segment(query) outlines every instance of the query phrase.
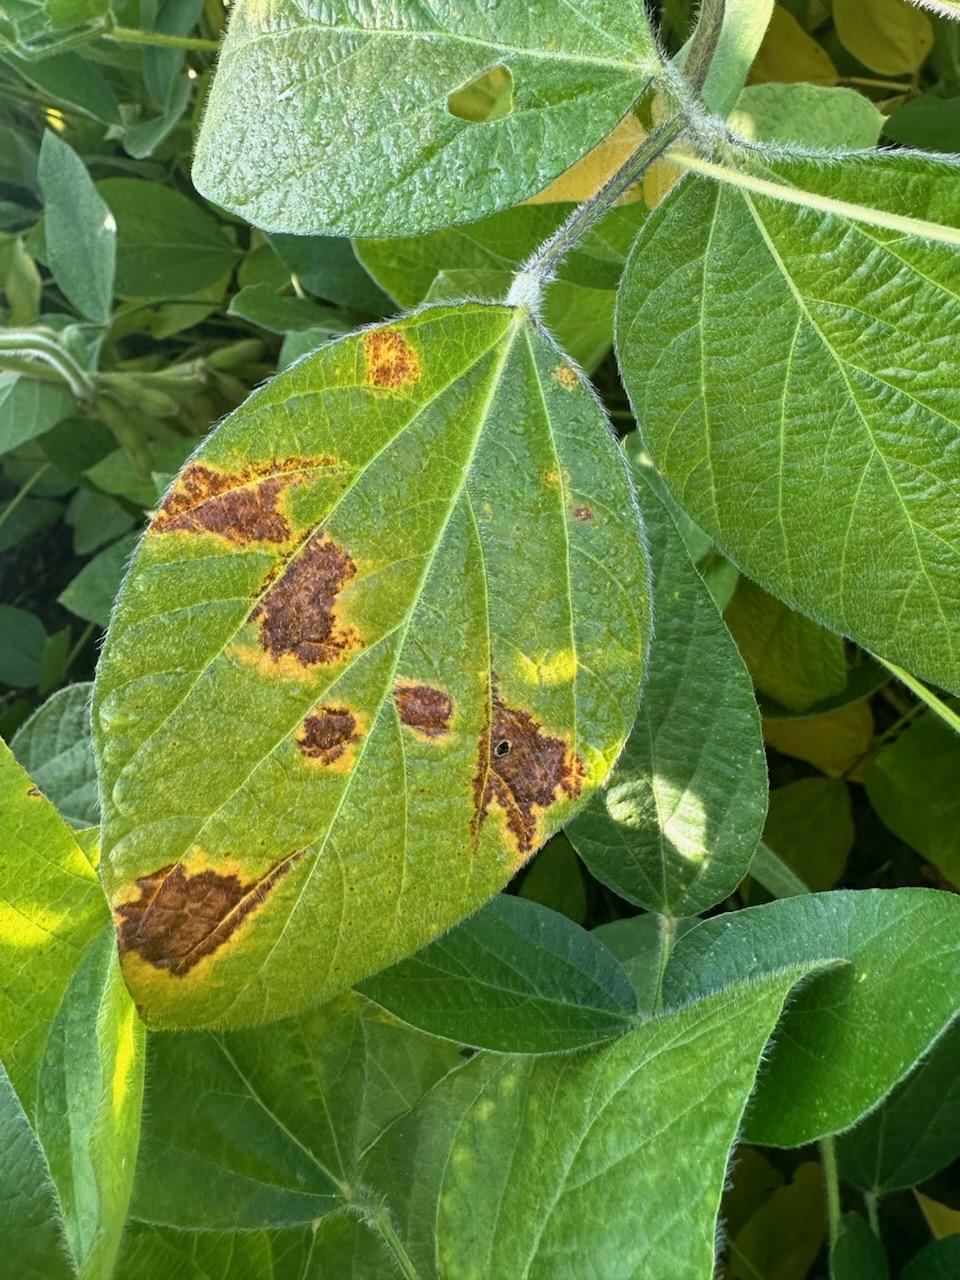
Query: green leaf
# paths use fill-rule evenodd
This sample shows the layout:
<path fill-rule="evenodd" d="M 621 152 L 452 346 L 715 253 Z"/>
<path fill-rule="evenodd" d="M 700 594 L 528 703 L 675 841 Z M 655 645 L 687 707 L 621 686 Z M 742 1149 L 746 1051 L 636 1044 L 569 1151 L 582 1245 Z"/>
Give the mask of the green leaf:
<path fill-rule="evenodd" d="M 567 838 L 562 833 L 552 838 L 528 866 L 517 892 L 519 896 L 541 904 L 568 917 L 578 923 L 582 923 L 587 913 L 586 889 L 581 869 L 581 863 Z"/>
<path fill-rule="evenodd" d="M 960 846 L 958 842 L 958 824 L 960 820 L 960 794 L 957 787 L 957 775 L 960 768 L 960 736 L 935 715 L 926 712 L 892 743 L 884 747 L 868 764 L 864 779 L 871 804 L 887 827 L 924 857 L 936 865 L 947 878 L 960 886 Z"/>
<path fill-rule="evenodd" d="M 0 1200 L 4 1207 L 0 1220 L 0 1249 L 9 1274 L 29 1280 L 74 1280 L 75 1274 L 63 1236 L 63 1226 L 56 1191 L 42 1150 L 4 1068 L 0 1064 L 0 1146 L 4 1154 L 0 1167 Z"/>
<path fill-rule="evenodd" d="M 663 973 L 671 950 L 676 941 L 700 922 L 697 917 L 674 919 L 652 913 L 646 913 L 618 920 L 596 927 L 593 932 L 620 962 L 634 986 L 641 1014 L 653 1014 L 660 1008 Z"/>
<path fill-rule="evenodd" d="M 622 968 L 597 938 L 555 912 L 519 898 L 500 894 L 478 913 L 412 957 L 367 980 L 359 990 L 402 1020 L 430 1034 L 480 1048 L 519 1053 L 550 1053 L 578 1048 L 627 1031 L 638 1011 L 635 992 Z"/>
<path fill-rule="evenodd" d="M 270 237 L 273 246 L 291 272 L 295 274 L 303 288 L 317 297 L 364 315 L 375 317 L 386 316 L 391 312 L 390 301 L 361 264 L 349 239 L 344 237 L 325 237 L 280 234 Z"/>
<path fill-rule="evenodd" d="M 208 198 L 269 231 L 363 235 L 405 235 L 478 218 L 533 195 L 598 143 L 631 108 L 658 67 L 654 41 L 641 0 L 546 0 L 533 16 L 524 0 L 467 7 L 385 7 L 376 0 L 337 0 L 324 6 L 287 0 L 268 5 L 247 0 L 234 8 L 198 142 L 193 175 L 198 190 Z M 453 113 L 448 100 L 489 71 L 503 67 L 512 81 L 512 108 L 503 118 L 477 121 Z"/>
<path fill-rule="evenodd" d="M 6 746 L 0 743 L 0 810 L 5 816 L 0 838 L 0 966 L 3 976 L 3 998 L 0 1002 L 0 1057 L 21 1102 L 31 1116 L 39 1065 L 51 1022 L 88 945 L 102 929 L 109 916 L 95 871 L 77 838 L 33 784 Z"/>
<path fill-rule="evenodd" d="M 955 1235 L 934 1242 L 917 1254 L 902 1274 L 901 1280 L 954 1280 L 960 1263 L 960 1235 Z"/>
<path fill-rule="evenodd" d="M 137 1154 L 141 1119 L 145 1033 L 119 972 L 112 930 L 104 930 L 85 956 L 50 1027 L 38 1083 L 36 1129 L 46 1155 L 62 1209 L 67 1240 L 82 1276 L 111 1276 L 126 1217 Z"/>
<path fill-rule="evenodd" d="M 189 296 L 214 284 L 230 271 L 239 256 L 239 251 L 227 237 L 221 225 L 197 203 L 169 186 L 134 178 L 110 178 L 97 183 L 97 190 L 109 207 L 117 227 L 117 291 L 121 296 L 143 298 L 165 298 Z"/>
<path fill-rule="evenodd" d="M 770 794 L 769 812 L 764 830 L 764 841 L 802 880 L 813 892 L 832 888 L 842 876 L 854 839 L 854 829 L 849 788 L 844 780 L 810 776 L 774 789 Z"/>
<path fill-rule="evenodd" d="M 829 167 L 804 158 L 771 160 L 764 172 L 787 189 L 797 186 L 813 193 L 803 201 L 838 201 L 824 208 L 801 207 L 744 186 L 727 170 L 721 183 L 685 181 L 649 216 L 630 255 L 618 308 L 618 352 L 625 381 L 650 453 L 678 502 L 743 570 L 792 607 L 946 688 L 960 690 L 960 649 L 955 642 L 960 605 L 960 525 L 955 498 L 957 476 L 954 398 L 960 382 L 960 360 L 951 337 L 960 286 L 960 259 L 955 248 L 920 234 L 914 213 L 957 227 L 960 166 L 903 152 L 852 157 Z M 838 212 L 853 200 L 893 215 L 889 226 Z"/>
<path fill-rule="evenodd" d="M 831 1280 L 888 1280 L 889 1274 L 883 1246 L 865 1219 L 856 1212 L 843 1215 L 841 1233 L 832 1248 L 830 1258 Z"/>
<path fill-rule="evenodd" d="M 960 921 L 960 902 L 952 895 L 930 890 L 906 889 L 810 894 L 712 918 L 685 935 L 675 948 L 664 978 L 664 1004 L 681 1004 L 749 977 L 780 970 L 784 965 L 830 959 L 845 962 L 836 972 L 817 979 L 801 991 L 788 1010 L 768 1058 L 746 1122 L 746 1140 L 779 1146 L 796 1146 L 850 1127 L 876 1106 L 907 1073 L 960 1011 L 960 953 L 955 942 Z"/>
<path fill-rule="evenodd" d="M 35 85 L 44 93 L 48 93 L 58 102 L 78 110 L 81 114 L 108 125 L 121 124 L 121 106 L 101 68 L 82 56 L 71 52 L 37 58 L 22 59 L 4 51 L 0 58 L 28 82 Z"/>
<path fill-rule="evenodd" d="M 30 688 L 36 686 L 40 677 L 42 653 L 47 634 L 41 621 L 32 613 L 9 605 L 0 605 L 0 682 L 15 688 Z"/>
<path fill-rule="evenodd" d="M 799 968 L 712 996 L 649 1022 L 605 1047 L 570 1055 L 529 1058 L 478 1056 L 436 1086 L 410 1115 L 394 1124 L 373 1148 L 362 1169 L 365 1179 L 384 1194 L 418 1276 L 451 1280 L 492 1280 L 521 1275 L 537 1280 L 583 1277 L 713 1276 L 717 1216 L 729 1152 L 766 1043 L 790 988 L 806 970 Z"/>
<path fill-rule="evenodd" d="M 893 111 L 885 122 L 883 132 L 886 137 L 905 146 L 943 152 L 960 150 L 960 98 L 945 99 L 932 93 L 904 103 Z"/>
<path fill-rule="evenodd" d="M 20 763 L 68 822 L 80 828 L 96 825 L 100 819 L 95 764 L 93 756 L 89 707 L 92 687 L 91 683 L 79 683 L 56 691 L 21 727 L 11 741 L 11 749 Z"/>
<path fill-rule="evenodd" d="M 147 1080 L 150 1105 L 146 1114 L 132 1218 L 203 1231 L 275 1228 L 311 1223 L 363 1191 L 357 1177 L 358 1161 L 374 1140 L 459 1061 L 460 1048 L 407 1028 L 362 998 L 349 994 L 331 1003 L 266 1028 L 229 1033 L 156 1034 L 150 1037 Z"/>
<path fill-rule="evenodd" d="M 593 395 L 522 310 L 475 304 L 433 308 L 330 344 L 275 378 L 226 421 L 192 457 L 162 504 L 121 591 L 97 675 L 93 731 L 104 797 L 105 884 L 120 918 L 126 977 L 149 1021 L 167 1025 L 235 1024 L 279 1016 L 327 998 L 417 949 L 490 898 L 605 778 L 630 728 L 647 628 L 646 563 L 625 465 Z M 170 917 L 167 903 L 206 900 L 213 890 L 220 905 Z"/>
<path fill-rule="evenodd" d="M 16 373 L 0 371 L 0 454 L 7 453 L 21 444 L 44 434 L 70 413 L 76 401 L 65 385 L 45 382 Z"/>
<path fill-rule="evenodd" d="M 748 673 L 702 579 L 690 561 L 677 528 L 634 451 L 634 471 L 653 564 L 655 631 L 635 725 L 608 784 L 567 828 L 565 832 L 593 874 L 627 900 L 669 916 L 693 915 L 710 907 L 730 895 L 746 874 L 763 826 L 767 799 L 766 767 L 760 722 Z"/>
<path fill-rule="evenodd" d="M 930 19 L 905 0 L 872 0 L 867 9 L 857 0 L 833 0 L 833 16 L 837 35 L 842 45 L 870 70 L 884 76 L 904 76 L 917 72 L 934 45 Z"/>
<path fill-rule="evenodd" d="M 40 498 L 28 498 L 18 501 L 14 498 L 9 502 L 0 504 L 0 554 L 23 541 L 37 531 L 57 522 L 63 515 L 63 508 L 60 503 Z"/>
<path fill-rule="evenodd" d="M 956 1072 L 960 1045 L 960 1024 L 954 1024 L 934 1046 L 928 1056 L 879 1108 L 838 1141 L 838 1154 L 843 1178 L 854 1185 L 876 1195 L 918 1185 L 952 1162 L 960 1153 L 960 1078 Z"/>
<path fill-rule="evenodd" d="M 93 321 L 104 324 L 109 320 L 114 288 L 117 228 L 112 213 L 98 193 L 83 163 L 71 147 L 48 128 L 44 134 L 39 156 L 38 177 L 44 200 L 44 229 L 46 260 L 61 291 L 78 311 Z"/>
<path fill-rule="evenodd" d="M 140 537 L 139 533 L 131 533 L 119 539 L 88 562 L 59 595 L 58 601 L 78 617 L 103 627 L 107 626 L 113 604 L 132 553 Z"/>
<path fill-rule="evenodd" d="M 353 326 L 338 310 L 315 303 L 307 298 L 280 295 L 268 284 L 253 284 L 242 288 L 231 300 L 226 314 L 242 318 L 259 327 L 277 333 L 321 328 L 330 333 L 344 333 Z"/>
<path fill-rule="evenodd" d="M 730 119 L 731 126 L 740 136 L 749 140 L 797 144 L 809 148 L 843 148 L 851 150 L 868 149 L 876 146 L 886 118 L 870 100 L 853 89 L 804 83 L 782 84 L 769 82 L 748 87 L 740 95 Z"/>

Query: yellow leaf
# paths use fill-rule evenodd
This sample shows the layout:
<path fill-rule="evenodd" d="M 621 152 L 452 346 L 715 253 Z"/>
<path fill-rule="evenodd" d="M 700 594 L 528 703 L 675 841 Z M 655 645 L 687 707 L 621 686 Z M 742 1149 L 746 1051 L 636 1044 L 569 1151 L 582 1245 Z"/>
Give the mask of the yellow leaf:
<path fill-rule="evenodd" d="M 874 727 L 869 701 L 863 700 L 822 715 L 807 718 L 765 722 L 764 740 L 777 751 L 812 764 L 829 777 L 840 777 L 865 756 L 872 743 Z M 858 766 L 849 775 L 855 780 L 860 781 L 861 770 Z"/>
<path fill-rule="evenodd" d="M 933 45 L 932 25 L 926 15 L 905 0 L 872 0 L 868 6 L 861 0 L 834 0 L 833 13 L 837 35 L 844 47 L 868 68 L 883 75 L 912 74 L 923 64 Z"/>
<path fill-rule="evenodd" d="M 631 113 L 624 118 L 611 133 L 589 152 L 541 191 L 524 203 L 531 204 L 585 201 L 595 194 L 603 184 L 634 152 L 646 136 L 646 131 L 636 116 Z M 627 194 L 622 203 L 631 202 L 639 198 L 639 192 Z"/>
<path fill-rule="evenodd" d="M 755 84 L 771 81 L 783 83 L 806 82 L 829 85 L 837 83 L 838 73 L 828 54 L 800 25 L 790 12 L 778 4 L 774 9 L 770 24 L 748 78 L 748 83 Z"/>
<path fill-rule="evenodd" d="M 960 1234 L 960 1210 L 955 1209 L 934 1200 L 915 1190 L 914 1193 L 932 1234 L 938 1240 L 953 1235 Z"/>

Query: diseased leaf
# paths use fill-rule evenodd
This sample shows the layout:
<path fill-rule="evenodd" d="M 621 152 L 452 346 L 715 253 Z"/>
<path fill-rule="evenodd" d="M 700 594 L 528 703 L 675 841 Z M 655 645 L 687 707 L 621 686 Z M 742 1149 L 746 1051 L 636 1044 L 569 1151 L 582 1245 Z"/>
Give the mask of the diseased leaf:
<path fill-rule="evenodd" d="M 920 1184 L 960 1155 L 960 1078 L 956 1072 L 960 1047 L 960 1024 L 955 1024 L 939 1039 L 928 1055 L 879 1108 L 838 1141 L 838 1154 L 843 1178 L 850 1183 L 876 1195 Z"/>
<path fill-rule="evenodd" d="M 105 880 L 118 923 L 127 980 L 150 1022 L 166 1025 L 236 1024 L 272 1018 L 322 1000 L 419 948 L 489 898 L 604 780 L 630 728 L 647 628 L 646 563 L 626 469 L 597 402 L 524 311 L 470 304 L 433 308 L 330 344 L 256 393 L 196 452 L 162 503 L 121 591 L 95 685 L 94 734 L 103 791 Z"/>
<path fill-rule="evenodd" d="M 475 1047 L 515 1053 L 548 1053 L 574 1049 L 627 1031 L 638 1013 L 634 988 L 616 960 L 595 936 L 547 908 L 519 898 L 499 894 L 477 914 L 415 955 L 367 980 L 360 989 L 363 994 L 406 1022 L 426 1032 Z"/>
<path fill-rule="evenodd" d="M 608 1046 L 575 1054 L 532 1058 L 502 1058 L 481 1054 L 438 1084 L 408 1116 L 394 1124 L 372 1149 L 363 1166 L 364 1180 L 383 1193 L 405 1246 L 422 1280 L 497 1280 L 514 1275 L 536 1280 L 578 1280 L 585 1276 L 629 1278 L 680 1276 L 706 1280 L 713 1275 L 717 1216 L 729 1153 L 763 1050 L 791 986 L 808 971 L 801 967 L 711 996 L 649 1022 Z"/>
<path fill-rule="evenodd" d="M 207 1231 L 276 1229 L 310 1223 L 362 1192 L 356 1176 L 359 1158 L 384 1129 L 409 1110 L 429 1088 L 460 1060 L 460 1048 L 408 1028 L 363 999 L 352 994 L 266 1028 L 229 1033 L 158 1034 L 151 1036 L 147 1078 L 149 1096 L 132 1217 L 156 1224 Z"/>
<path fill-rule="evenodd" d="M 49 129 L 43 135 L 37 174 L 44 199 L 44 231 L 47 261 L 60 289 L 76 309 L 91 320 L 104 324 L 110 317 L 116 260 L 116 225 L 109 209 L 98 193 L 82 161 L 68 144 Z"/>
<path fill-rule="evenodd" d="M 461 9 L 445 0 L 432 6 L 384 5 L 377 0 L 280 0 L 269 5 L 247 0 L 234 8 L 199 139 L 193 173 L 197 188 L 207 197 L 270 231 L 364 235 L 406 235 L 484 216 L 534 194 L 607 135 L 634 104 L 659 63 L 642 0 L 549 0 L 534 12 L 523 0 L 484 1 Z M 507 109 L 480 120 L 455 97 L 492 70 L 511 83 Z"/>
<path fill-rule="evenodd" d="M 5 745 L 0 742 L 0 810 L 4 819 L 0 831 L 0 972 L 3 981 L 0 996 L 0 1059 L 23 1105 L 32 1121 L 38 1070 L 50 1025 L 85 951 L 107 921 L 108 912 L 94 869 L 76 836 L 37 789 Z"/>
<path fill-rule="evenodd" d="M 960 320 L 960 258 L 955 247 L 914 234 L 798 206 L 738 186 L 687 180 L 645 222 L 628 263 L 618 307 L 618 349 L 623 375 L 650 453 L 678 502 L 744 571 L 793 607 L 944 688 L 960 690 L 960 523 L 955 499 L 960 432 L 953 416 L 960 371 L 951 316 Z M 904 152 L 848 157 L 841 165 L 823 166 L 803 158 L 770 160 L 763 171 L 777 183 L 803 186 L 818 196 L 857 202 L 901 217 L 923 209 L 925 218 L 957 227 L 960 165 Z"/>
<path fill-rule="evenodd" d="M 627 900 L 670 916 L 691 915 L 711 907 L 732 892 L 747 872 L 766 814 L 767 778 L 760 724 L 749 675 L 701 577 L 691 563 L 670 513 L 655 492 L 642 464 L 635 460 L 634 470 L 649 543 L 654 576 L 653 600 L 656 623 L 643 691 L 633 731 L 607 785 L 565 831 L 593 874 Z"/>
<path fill-rule="evenodd" d="M 683 936 L 673 952 L 664 980 L 664 1004 L 679 1004 L 753 976 L 816 958 L 844 962 L 836 972 L 818 978 L 800 992 L 785 1014 L 745 1122 L 745 1139 L 769 1145 L 796 1146 L 848 1128 L 874 1108 L 911 1069 L 960 1011 L 960 950 L 956 942 L 960 920 L 960 902 L 955 896 L 931 890 L 907 889 L 810 894 L 711 918 Z"/>
<path fill-rule="evenodd" d="M 39 788 L 71 825 L 82 828 L 96 825 L 100 819 L 95 762 L 93 756 L 89 707 L 92 687 L 91 683 L 78 683 L 56 691 L 20 728 L 10 743 L 14 755 Z"/>

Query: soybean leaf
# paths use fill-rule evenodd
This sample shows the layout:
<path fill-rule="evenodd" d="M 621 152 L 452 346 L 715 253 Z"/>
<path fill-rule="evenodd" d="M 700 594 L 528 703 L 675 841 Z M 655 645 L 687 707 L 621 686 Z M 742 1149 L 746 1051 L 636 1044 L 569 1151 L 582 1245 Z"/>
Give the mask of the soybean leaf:
<path fill-rule="evenodd" d="M 635 989 L 641 1014 L 654 1014 L 660 1006 L 662 977 L 670 951 L 677 940 L 700 922 L 697 917 L 674 919 L 651 913 L 644 913 L 633 917 L 617 920 L 597 927 L 593 932 L 620 962 Z"/>
<path fill-rule="evenodd" d="M 234 8 L 198 142 L 193 175 L 200 193 L 267 230 L 306 233 L 404 235 L 477 218 L 533 195 L 602 139 L 632 107 L 658 66 L 654 41 L 641 0 L 548 0 L 533 14 L 524 0 L 461 8 L 451 4 L 384 9 L 378 0 L 339 0 L 321 5 L 312 0 L 285 0 L 269 6 L 246 2 Z M 492 118 L 463 103 L 468 90 L 494 76 L 503 90 Z"/>
<path fill-rule="evenodd" d="M 481 1054 L 437 1085 L 410 1114 L 393 1125 L 372 1149 L 362 1168 L 365 1179 L 384 1194 L 417 1274 L 425 1278 L 488 1280 L 524 1275 L 534 1280 L 587 1276 L 681 1276 L 706 1280 L 714 1274 L 714 1246 L 718 1210 L 730 1148 L 764 1048 L 791 986 L 807 971 L 802 967 L 712 996 L 649 1022 L 607 1046 L 575 1054 L 532 1058 L 501 1058 Z"/>
<path fill-rule="evenodd" d="M 787 84 L 766 83 L 750 86 L 740 94 L 730 119 L 731 127 L 746 139 L 797 144 L 806 148 L 843 148 L 851 150 L 866 149 L 876 146 L 886 118 L 870 100 L 853 89 L 804 83 Z"/>
<path fill-rule="evenodd" d="M 960 903 L 954 896 L 920 888 L 823 893 L 791 898 L 710 919 L 684 936 L 674 951 L 664 979 L 664 1004 L 679 1004 L 748 977 L 817 958 L 846 962 L 836 972 L 817 979 L 801 992 L 787 1011 L 762 1075 L 745 1124 L 747 1141 L 793 1147 L 848 1128 L 875 1108 L 960 1012 L 960 950 L 955 943 L 960 922 Z"/>
<path fill-rule="evenodd" d="M 750 83 L 774 82 L 778 83 L 811 82 L 817 84 L 836 84 L 838 74 L 829 54 L 800 24 L 787 7 L 781 4 L 775 4 L 759 51 L 749 70 Z"/>
<path fill-rule="evenodd" d="M 134 178 L 110 178 L 97 183 L 97 190 L 110 209 L 117 226 L 117 292 L 126 297 L 149 298 L 180 297 L 198 292 L 220 280 L 235 264 L 239 253 L 222 228 L 200 205 L 169 186 Z"/>
<path fill-rule="evenodd" d="M 144 1030 L 120 975 L 111 930 L 104 930 L 87 952 L 50 1027 L 38 1082 L 36 1127 L 58 1195 L 68 1244 L 81 1276 L 111 1275 L 126 1217 L 138 1147 L 142 1101 Z"/>
<path fill-rule="evenodd" d="M 240 317 L 268 331 L 280 333 L 321 328 L 331 333 L 344 333 L 352 327 L 339 310 L 316 303 L 306 298 L 279 295 L 269 284 L 246 285 L 232 299 L 226 314 Z"/>
<path fill-rule="evenodd" d="M 39 530 L 52 524 L 62 517 L 63 509 L 60 503 L 40 498 L 28 498 L 19 500 L 15 498 L 9 502 L 0 504 L 0 553 L 8 550 Z"/>
<path fill-rule="evenodd" d="M 110 318 L 116 261 L 116 224 L 110 210 L 98 193 L 82 161 L 68 144 L 48 129 L 44 134 L 39 156 L 38 177 L 44 200 L 44 231 L 46 260 L 60 289 L 77 310 L 93 321 L 105 324 Z"/>
<path fill-rule="evenodd" d="M 919 98 L 905 102 L 894 110 L 886 120 L 883 132 L 886 137 L 907 147 L 921 148 L 933 151 L 960 151 L 960 98 L 945 99 L 935 94 L 928 94 Z"/>
<path fill-rule="evenodd" d="M 960 1155 L 960 1079 L 956 1073 L 960 1046 L 960 1025 L 954 1024 L 933 1047 L 926 1058 L 880 1107 L 838 1141 L 838 1154 L 844 1179 L 875 1195 L 920 1184 Z"/>
<path fill-rule="evenodd" d="M 587 898 L 580 860 L 566 837 L 561 833 L 551 839 L 530 864 L 517 891 L 518 896 L 537 902 L 579 923 L 583 921 L 587 913 Z"/>
<path fill-rule="evenodd" d="M 932 49 L 933 37 L 930 19 L 917 8 L 901 0 L 873 0 L 866 9 L 856 0 L 834 0 L 833 15 L 837 35 L 842 45 L 870 70 L 885 76 L 909 75 L 917 71 Z"/>
<path fill-rule="evenodd" d="M 459 1061 L 460 1048 L 409 1029 L 359 996 L 351 995 L 266 1028 L 228 1033 L 157 1034 L 150 1037 L 147 1078 L 150 1104 L 146 1117 L 131 1217 L 156 1224 L 203 1230 L 275 1229 L 310 1223 L 363 1192 L 357 1176 L 359 1158 L 381 1132 L 409 1110 L 429 1088 Z"/>
<path fill-rule="evenodd" d="M 167 1280 L 174 1274 L 181 1280 L 260 1280 L 267 1275 L 273 1280 L 365 1280 L 394 1274 L 392 1262 L 382 1242 L 357 1215 L 339 1210 L 310 1224 L 289 1229 L 238 1232 L 184 1231 L 135 1221 L 125 1234 L 117 1273 L 125 1280 Z"/>
<path fill-rule="evenodd" d="M 78 617 L 104 627 L 108 624 L 112 607 L 122 578 L 139 537 L 138 533 L 131 533 L 119 539 L 86 563 L 58 597 L 58 601 Z"/>
<path fill-rule="evenodd" d="M 793 607 L 945 688 L 960 689 L 960 652 L 956 640 L 960 601 L 960 531 L 955 500 L 957 426 L 952 415 L 960 363 L 943 321 L 959 307 L 960 255 L 910 218 L 919 206 L 930 219 L 956 228 L 960 167 L 949 161 L 902 152 L 852 156 L 831 167 L 807 158 L 771 159 L 762 170 L 775 183 L 839 202 L 828 210 L 794 206 L 755 187 L 683 181 L 645 222 L 626 268 L 618 312 L 618 352 L 626 384 L 651 455 L 678 502 L 744 571 Z M 897 226 L 881 227 L 861 213 L 840 214 L 852 201 L 882 210 Z"/>
<path fill-rule="evenodd" d="M 6 63 L 27 81 L 49 94 L 57 101 L 75 109 L 84 115 L 109 125 L 119 125 L 122 121 L 120 104 L 101 68 L 86 58 L 70 52 L 37 58 L 22 59 L 4 50 L 0 60 Z"/>
<path fill-rule="evenodd" d="M 476 1047 L 515 1053 L 550 1053 L 577 1048 L 627 1031 L 638 1010 L 635 992 L 622 968 L 597 937 L 549 909 L 513 896 L 499 895 L 474 916 L 415 955 L 367 980 L 359 990 L 393 1014 L 425 1032 Z"/>
<path fill-rule="evenodd" d="M 893 742 L 885 747 L 870 761 L 865 772 L 865 782 L 870 802 L 887 827 L 924 857 L 930 860 L 954 883 L 960 884 L 960 841 L 958 835 L 960 800 L 956 783 L 960 760 L 960 736 L 933 713 L 925 713 Z"/>
<path fill-rule="evenodd" d="M 34 1280 L 72 1280 L 76 1274 L 67 1251 L 56 1191 L 42 1150 L 4 1068 L 0 1063 L 0 1141 L 4 1154 L 0 1167 L 0 1200 L 5 1208 L 0 1218 L 0 1248 L 3 1252 L 4 1264 L 12 1274 Z"/>
<path fill-rule="evenodd" d="M 0 373 L 0 454 L 6 453 L 27 441 L 42 435 L 69 414 L 74 406 L 74 398 L 66 387 L 59 384 L 43 382 L 17 373 L 5 371 Z"/>
<path fill-rule="evenodd" d="M 154 1024 L 241 1023 L 279 1016 L 335 994 L 423 945 L 492 896 L 602 781 L 622 747 L 635 703 L 647 625 L 646 564 L 625 465 L 594 397 L 523 310 L 472 304 L 433 308 L 330 344 L 274 379 L 217 429 L 182 471 L 146 534 L 115 608 L 94 691 L 94 735 L 103 792 L 105 883 L 118 917 L 126 978 Z"/>
<path fill-rule="evenodd" d="M 883 1246 L 868 1223 L 859 1213 L 848 1213 L 843 1216 L 840 1234 L 832 1247 L 830 1256 L 831 1280 L 890 1280 Z"/>
<path fill-rule="evenodd" d="M 362 314 L 376 317 L 387 316 L 391 311 L 389 299 L 364 268 L 357 256 L 349 238 L 290 235 L 273 235 L 270 242 L 283 262 L 297 277 L 302 287 L 319 298 Z"/>
<path fill-rule="evenodd" d="M 0 683 L 17 688 L 30 688 L 37 685 L 40 675 L 43 646 L 46 640 L 46 632 L 41 620 L 28 611 L 9 605 L 0 605 Z"/>
<path fill-rule="evenodd" d="M 954 1280 L 960 1263 L 960 1234 L 956 1234 L 930 1244 L 914 1257 L 902 1273 L 901 1280 Z"/>
<path fill-rule="evenodd" d="M 831 889 L 841 877 L 853 843 L 854 831 L 849 788 L 844 780 L 811 776 L 772 790 L 764 835 L 765 843 L 814 891 Z"/>
<path fill-rule="evenodd" d="M 0 836 L 0 971 L 4 975 L 0 1003 L 0 1059 L 28 1115 L 32 1118 L 38 1072 L 50 1026 L 85 951 L 110 917 L 96 874 L 79 840 L 37 789 L 6 746 L 0 742 L 0 809 L 5 817 Z"/>
<path fill-rule="evenodd" d="M 23 724 L 11 741 L 11 749 L 20 763 L 68 822 L 77 827 L 88 827 L 98 824 L 99 805 L 95 764 L 93 756 L 89 707 L 92 688 L 91 683 L 78 683 L 57 691 Z"/>
<path fill-rule="evenodd" d="M 748 1280 L 780 1273 L 788 1280 L 807 1276 L 821 1249 L 826 1233 L 826 1221 L 824 1187 L 819 1163 L 808 1161 L 797 1168 L 791 1181 L 775 1188 L 754 1211 L 731 1240 L 728 1274 L 731 1280 Z"/>
<path fill-rule="evenodd" d="M 763 826 L 767 800 L 766 768 L 760 724 L 749 675 L 701 577 L 691 563 L 671 515 L 655 491 L 639 461 L 633 465 L 654 571 L 653 611 L 657 621 L 637 717 L 625 749 L 607 785 L 567 828 L 567 835 L 594 875 L 628 900 L 669 916 L 693 915 L 708 908 L 730 894 L 746 874 Z"/>

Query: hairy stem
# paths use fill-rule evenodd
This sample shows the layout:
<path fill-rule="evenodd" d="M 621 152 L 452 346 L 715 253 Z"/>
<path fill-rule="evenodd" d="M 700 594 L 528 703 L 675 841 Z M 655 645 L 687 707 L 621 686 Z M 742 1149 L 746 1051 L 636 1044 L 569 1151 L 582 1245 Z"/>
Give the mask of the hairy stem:
<path fill-rule="evenodd" d="M 196 37 L 180 36 L 116 26 L 105 33 L 103 37 L 113 41 L 155 47 L 175 48 L 189 50 L 216 52 L 220 46 L 218 41 Z"/>
<path fill-rule="evenodd" d="M 0 329 L 0 358 L 5 353 L 15 359 L 20 358 L 27 361 L 42 361 L 50 366 L 78 398 L 90 397 L 93 387 L 92 380 L 65 348 L 58 342 L 54 334 L 36 329 Z"/>
<path fill-rule="evenodd" d="M 826 1197 L 828 1225 L 828 1236 L 831 1249 L 836 1245 L 841 1229 L 841 1207 L 838 1168 L 834 1138 L 828 1137 L 821 1140 L 820 1145 L 822 1168 Z"/>
<path fill-rule="evenodd" d="M 393 1255 L 405 1280 L 420 1280 L 419 1274 L 395 1229 L 385 1208 L 381 1207 L 374 1212 L 370 1214 L 368 1220 L 374 1228 L 378 1231 Z"/>
<path fill-rule="evenodd" d="M 615 204 L 625 191 L 636 183 L 650 167 L 684 132 L 686 121 L 680 113 L 663 123 L 647 136 L 637 149 L 591 198 L 578 206 L 570 216 L 521 268 L 514 279 L 507 297 L 507 305 L 526 305 L 536 309 L 543 285 L 550 279 L 555 269 L 570 250 Z"/>
<path fill-rule="evenodd" d="M 696 28 L 691 39 L 683 69 L 685 78 L 693 92 L 699 96 L 706 82 L 707 76 L 718 46 L 726 11 L 726 0 L 702 0 Z"/>

